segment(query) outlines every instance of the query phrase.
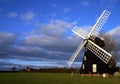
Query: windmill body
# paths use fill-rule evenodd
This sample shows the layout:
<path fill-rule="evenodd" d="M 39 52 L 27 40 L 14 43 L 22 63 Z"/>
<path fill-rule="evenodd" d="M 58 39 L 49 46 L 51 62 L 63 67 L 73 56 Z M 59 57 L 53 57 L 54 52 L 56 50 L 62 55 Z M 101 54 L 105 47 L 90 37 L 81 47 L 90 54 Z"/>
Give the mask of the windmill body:
<path fill-rule="evenodd" d="M 98 19 L 96 23 L 93 27 L 89 33 L 86 31 L 82 29 L 78 28 L 75 27 L 72 31 L 76 34 L 82 38 L 83 38 L 83 40 L 80 45 L 79 45 L 77 49 L 73 55 L 67 63 L 69 67 L 71 66 L 75 59 L 79 54 L 82 49 L 85 48 L 85 52 L 83 58 L 83 60 L 81 68 L 81 73 L 87 74 L 90 73 L 112 73 L 114 72 L 113 68 L 115 65 L 115 63 L 113 59 L 112 60 L 112 55 L 106 51 L 101 47 L 104 47 L 105 46 L 104 41 L 99 38 L 98 39 L 98 35 L 100 31 L 100 30 L 108 18 L 110 14 L 110 12 L 106 10 L 104 10 L 100 17 Z"/>
<path fill-rule="evenodd" d="M 85 49 L 85 52 L 83 57 L 82 64 L 80 71 L 80 73 L 87 74 L 99 74 L 106 73 L 113 74 L 115 71 L 115 64 L 114 66 L 110 66 L 110 65 L 105 63 L 100 59 L 93 53 L 88 49 Z M 98 38 L 95 38 L 95 43 L 101 47 L 104 47 L 105 46 L 104 41 Z"/>

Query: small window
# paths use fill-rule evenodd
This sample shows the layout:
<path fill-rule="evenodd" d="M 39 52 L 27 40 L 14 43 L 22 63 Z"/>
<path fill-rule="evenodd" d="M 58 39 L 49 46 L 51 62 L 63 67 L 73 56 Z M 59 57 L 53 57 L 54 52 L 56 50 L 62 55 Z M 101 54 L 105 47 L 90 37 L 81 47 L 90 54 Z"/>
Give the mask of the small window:
<path fill-rule="evenodd" d="M 84 56 L 84 61 L 86 61 L 86 56 Z"/>
<path fill-rule="evenodd" d="M 85 69 L 84 63 L 82 66 L 82 69 Z"/>

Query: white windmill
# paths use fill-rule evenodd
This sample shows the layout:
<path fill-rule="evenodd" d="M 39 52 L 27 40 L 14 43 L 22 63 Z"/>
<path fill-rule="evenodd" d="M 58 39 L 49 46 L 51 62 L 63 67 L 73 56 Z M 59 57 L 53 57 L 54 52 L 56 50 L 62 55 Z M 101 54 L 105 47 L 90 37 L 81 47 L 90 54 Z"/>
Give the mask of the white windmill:
<path fill-rule="evenodd" d="M 77 56 L 78 56 L 80 52 L 84 47 L 87 51 L 88 50 L 96 56 L 97 56 L 97 58 L 101 60 L 101 61 L 107 65 L 109 62 L 110 64 L 110 62 L 112 55 L 106 51 L 94 42 L 95 39 L 97 38 L 100 31 L 102 27 L 110 15 L 110 12 L 106 10 L 104 10 L 100 17 L 99 17 L 97 21 L 89 33 L 86 31 L 82 29 L 75 28 L 74 27 L 72 31 L 79 36 L 83 38 L 82 42 L 81 43 L 78 47 L 74 54 L 73 55 L 69 60 L 67 63 L 68 66 L 70 67 L 74 61 Z M 93 65 L 93 69 L 95 67 L 97 67 L 97 65 Z M 83 65 L 83 70 L 85 67 L 83 63 Z M 96 69 L 95 72 L 97 72 Z M 85 59 L 86 61 L 86 56 Z"/>

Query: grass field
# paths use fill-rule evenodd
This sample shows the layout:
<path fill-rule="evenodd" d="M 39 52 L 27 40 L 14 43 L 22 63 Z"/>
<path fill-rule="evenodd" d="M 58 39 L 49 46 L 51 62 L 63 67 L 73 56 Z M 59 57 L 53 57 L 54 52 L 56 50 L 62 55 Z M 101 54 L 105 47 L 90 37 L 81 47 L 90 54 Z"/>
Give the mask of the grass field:
<path fill-rule="evenodd" d="M 81 77 L 78 75 L 77 75 L 73 77 L 72 78 L 70 73 L 0 73 L 0 84 L 120 84 L 120 77 L 110 77 L 106 78 L 98 77 Z"/>

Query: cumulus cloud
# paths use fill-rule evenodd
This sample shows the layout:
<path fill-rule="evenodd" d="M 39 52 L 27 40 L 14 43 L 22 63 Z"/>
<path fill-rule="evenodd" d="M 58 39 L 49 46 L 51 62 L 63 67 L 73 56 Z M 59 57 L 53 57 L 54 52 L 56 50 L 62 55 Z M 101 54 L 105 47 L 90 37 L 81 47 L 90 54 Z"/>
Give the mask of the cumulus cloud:
<path fill-rule="evenodd" d="M 120 50 L 119 44 L 120 46 L 120 41 L 119 43 L 120 39 L 120 35 L 119 30 L 120 32 L 120 26 L 118 26 L 108 32 L 117 42 L 118 47 Z"/>
<path fill-rule="evenodd" d="M 27 61 L 16 59 L 11 59 L 3 60 L 5 59 L 0 59 L 0 70 L 11 70 L 11 66 L 12 68 L 13 66 L 18 68 L 16 69 L 22 69 L 27 67 L 34 68 L 38 68 L 36 69 L 43 68 L 47 68 L 56 67 L 54 68 L 59 67 L 66 67 L 67 65 L 66 66 L 66 61 L 64 60 L 60 61 L 62 60 L 49 60 L 45 59 L 40 61 Z M 74 62 L 73 65 L 73 67 L 78 68 L 81 63 L 82 62 Z M 16 63 L 13 62 L 16 61 Z M 10 62 L 5 62 L 8 61 Z"/>
<path fill-rule="evenodd" d="M 55 63 L 59 63 L 60 66 L 63 66 L 63 62 L 57 62 L 59 59 L 59 61 L 63 61 L 63 60 L 67 62 L 67 61 L 71 56 L 78 46 L 81 40 L 78 36 L 71 32 L 71 29 L 74 27 L 75 23 L 73 22 L 67 22 L 59 20 L 53 20 L 49 22 L 49 23 L 41 25 L 40 28 L 36 29 L 33 30 L 32 33 L 25 37 L 20 41 L 18 40 L 20 37 L 13 35 L 15 34 L 2 32 L 0 34 L 0 59 L 11 59 L 21 60 L 21 65 L 23 61 L 40 61 L 40 62 L 44 60 L 44 61 L 46 60 L 48 61 L 53 60 L 55 61 L 53 65 L 48 65 L 51 66 L 56 66 Z M 13 60 L 12 62 L 9 60 L 7 62 L 14 63 L 16 64 Z M 80 60 L 75 60 L 77 61 L 81 61 L 82 59 Z M 41 63 L 40 65 L 42 65 Z"/>
<path fill-rule="evenodd" d="M 100 2 L 100 6 L 103 8 L 107 8 L 105 9 L 110 10 L 115 6 L 113 5 L 119 1 L 120 0 L 101 0 Z"/>
<path fill-rule="evenodd" d="M 7 14 L 8 17 L 13 18 L 18 16 L 18 13 L 15 12 L 11 12 Z"/>
<path fill-rule="evenodd" d="M 23 44 L 26 45 L 30 45 L 34 46 L 37 45 L 43 48 L 52 50 L 57 51 L 72 51 L 72 49 L 70 47 L 77 45 L 80 40 L 77 36 L 71 34 L 70 38 L 67 34 L 68 30 L 71 31 L 71 29 L 73 25 L 73 23 L 68 23 L 63 21 L 55 20 L 57 21 L 53 21 L 48 24 L 43 25 L 43 26 L 38 29 L 33 31 L 33 35 L 26 37 Z M 74 41 L 73 39 L 74 37 Z M 78 41 L 76 41 L 77 39 Z"/>
<path fill-rule="evenodd" d="M 57 4 L 52 4 L 52 7 L 56 8 L 57 6 Z"/>
<path fill-rule="evenodd" d="M 109 3 L 113 3 L 119 1 L 117 0 L 109 0 Z"/>
<path fill-rule="evenodd" d="M 71 8 L 65 8 L 64 11 L 64 13 L 69 13 L 67 12 L 71 11 Z"/>
<path fill-rule="evenodd" d="M 112 38 L 115 40 L 116 44 L 115 43 L 116 47 L 115 45 L 116 49 L 115 54 L 117 57 L 116 61 L 117 59 L 118 63 L 120 60 L 120 56 L 119 58 L 120 52 L 120 41 L 119 43 L 120 39 L 120 35 L 119 30 L 120 32 L 120 26 L 117 26 L 114 28 L 108 32 L 107 32 L 111 37 Z M 114 52 L 113 51 L 113 53 L 114 53 Z"/>
<path fill-rule="evenodd" d="M 6 60 L 1 60 L 0 58 L 0 70 L 6 70 L 6 71 L 10 70 L 10 69 L 12 66 L 16 66 L 17 65 L 10 62 L 6 62 Z"/>
<path fill-rule="evenodd" d="M 0 47 L 3 47 L 8 46 L 14 44 L 14 43 L 16 39 L 14 34 L 5 32 L 0 32 Z"/>
<path fill-rule="evenodd" d="M 118 26 L 113 29 L 109 31 L 109 34 L 113 36 L 115 35 L 120 36 L 119 30 L 120 32 L 120 26 Z"/>
<path fill-rule="evenodd" d="M 91 3 L 87 0 L 81 0 L 80 2 L 81 6 L 86 7 L 88 7 L 90 4 Z"/>
<path fill-rule="evenodd" d="M 22 14 L 21 15 L 21 19 L 24 21 L 28 21 L 34 19 L 35 15 L 35 13 L 31 11 L 27 11 L 29 12 L 26 12 Z"/>
<path fill-rule="evenodd" d="M 50 23 L 42 25 L 40 28 L 32 31 L 32 34 L 24 38 L 23 39 L 19 45 L 17 42 L 14 34 L 9 33 L 5 33 L 1 32 L 0 35 L 1 39 L 0 37 L 1 51 L 0 53 L 2 57 L 0 58 L 10 58 L 26 60 L 38 60 L 38 58 L 43 58 L 64 60 L 69 58 L 76 49 L 79 44 L 81 40 L 79 37 L 71 32 L 71 28 L 73 27 L 74 23 L 70 23 L 58 20 L 54 20 L 56 21 L 50 21 Z M 2 48 L 3 46 L 4 48 L 4 49 Z M 70 33 L 69 35 L 67 34 Z M 18 36 L 17 38 L 19 38 Z"/>
<path fill-rule="evenodd" d="M 2 63 L 8 67 L 9 66 L 8 61 L 10 64 L 11 65 L 21 65 L 26 63 L 28 65 L 33 67 L 38 66 L 49 67 L 56 67 L 57 65 L 60 67 L 65 67 L 65 63 L 67 62 L 74 52 L 80 43 L 81 42 L 81 38 L 73 33 L 71 30 L 73 28 L 82 28 L 86 30 L 87 31 L 91 29 L 91 26 L 80 26 L 82 27 L 75 26 L 75 24 L 76 23 L 72 22 L 71 23 L 59 20 L 53 20 L 49 22 L 49 23 L 41 25 L 40 28 L 36 29 L 33 30 L 32 33 L 25 37 L 18 43 L 18 41 L 16 41 L 16 38 L 19 39 L 19 37 L 16 37 L 14 34 L 5 32 L 0 32 L 0 59 L 3 59 L 7 61 L 5 62 L 7 63 Z M 119 32 L 120 28 L 118 25 L 117 27 L 110 31 L 108 32 L 113 36 L 120 36 L 118 30 Z M 83 54 L 83 50 L 81 55 L 81 53 L 80 52 L 80 57 L 77 58 L 75 64 L 74 62 L 73 67 L 77 66 L 81 63 Z M 14 61 L 7 60 L 8 59 L 14 59 Z M 20 60 L 16 62 L 20 62 L 21 63 L 16 63 L 15 60 Z M 41 63 L 38 65 L 36 65 L 36 63 Z M 30 63 L 34 63 L 33 65 Z M 118 37 L 117 39 L 119 39 Z"/>
<path fill-rule="evenodd" d="M 66 29 L 71 28 L 73 28 L 71 27 L 75 24 L 74 23 L 70 23 L 59 20 L 54 20 L 56 21 L 51 21 L 47 24 L 43 25 L 40 29 L 41 30 L 38 30 L 34 33 L 40 33 L 48 35 L 53 35 L 59 37 L 63 36 L 66 32 Z"/>
<path fill-rule="evenodd" d="M 120 35 L 119 30 L 120 32 L 120 26 L 118 26 L 116 27 L 108 32 L 108 33 L 118 42 L 116 43 L 120 45 L 119 40 L 120 42 Z M 120 49 L 120 48 L 119 47 L 119 49 Z"/>
<path fill-rule="evenodd" d="M 53 14 L 52 12 L 52 17 L 55 17 L 56 15 L 55 11 Z"/>
<path fill-rule="evenodd" d="M 0 13 L 2 10 L 2 8 L 0 8 Z"/>

